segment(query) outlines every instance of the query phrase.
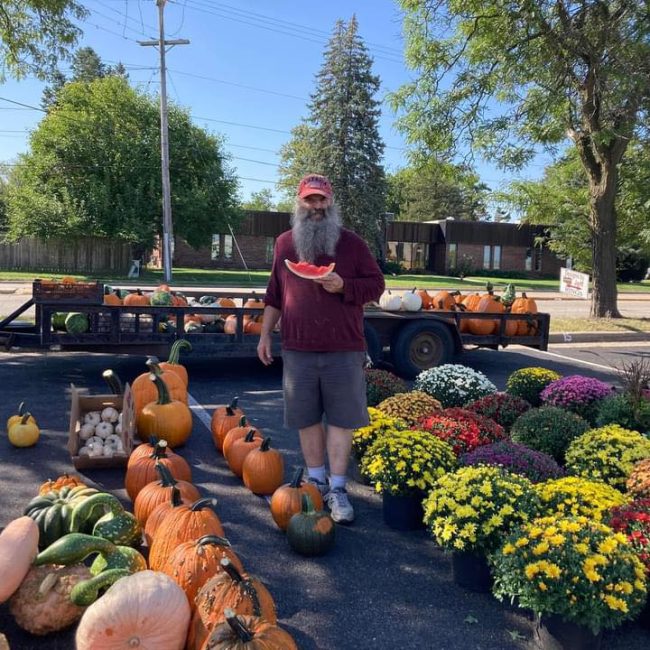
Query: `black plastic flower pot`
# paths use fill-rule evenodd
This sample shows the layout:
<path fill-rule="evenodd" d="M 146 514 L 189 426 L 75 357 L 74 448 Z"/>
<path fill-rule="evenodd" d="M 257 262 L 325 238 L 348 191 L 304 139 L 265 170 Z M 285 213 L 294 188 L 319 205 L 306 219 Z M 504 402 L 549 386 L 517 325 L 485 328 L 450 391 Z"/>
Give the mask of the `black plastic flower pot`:
<path fill-rule="evenodd" d="M 586 626 L 573 622 L 567 621 L 556 615 L 543 615 L 536 620 L 534 637 L 537 646 L 543 650 L 599 650 L 601 646 L 602 632 L 595 634 Z"/>
<path fill-rule="evenodd" d="M 384 521 L 391 528 L 404 531 L 421 529 L 425 527 L 423 519 L 424 515 L 422 503 L 423 495 L 419 494 L 415 495 L 395 495 L 385 492 L 382 495 L 382 509 Z"/>
<path fill-rule="evenodd" d="M 489 593 L 492 587 L 493 581 L 489 566 L 486 557 L 480 553 L 454 551 L 452 554 L 452 572 L 454 583 L 468 590 L 479 593 Z"/>

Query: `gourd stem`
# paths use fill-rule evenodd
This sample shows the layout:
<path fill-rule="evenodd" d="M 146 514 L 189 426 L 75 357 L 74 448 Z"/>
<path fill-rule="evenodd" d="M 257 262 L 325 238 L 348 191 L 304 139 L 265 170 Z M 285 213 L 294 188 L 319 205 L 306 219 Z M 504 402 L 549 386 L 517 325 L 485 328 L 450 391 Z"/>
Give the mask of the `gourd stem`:
<path fill-rule="evenodd" d="M 103 379 L 105 380 L 109 387 L 112 393 L 116 395 L 124 395 L 124 390 L 122 382 L 118 375 L 111 369 L 106 369 L 102 374 Z"/>
<path fill-rule="evenodd" d="M 302 483 L 302 479 L 304 471 L 303 467 L 298 467 L 295 472 L 290 484 L 290 487 L 296 489 L 301 487 Z"/>
<path fill-rule="evenodd" d="M 155 468 L 158 473 L 160 477 L 160 487 L 171 487 L 175 486 L 177 482 L 169 470 L 169 468 L 162 463 L 156 461 Z"/>
<path fill-rule="evenodd" d="M 223 611 L 227 622 L 238 638 L 241 643 L 250 643 L 254 638 L 253 634 L 238 617 L 233 609 L 228 608 Z"/>
<path fill-rule="evenodd" d="M 230 541 L 223 537 L 215 535 L 205 535 L 197 540 L 197 545 L 202 546 L 212 544 L 220 546 L 231 547 Z"/>
<path fill-rule="evenodd" d="M 180 351 L 182 350 L 191 351 L 192 347 L 189 341 L 182 339 L 178 339 L 172 344 L 171 348 L 167 363 L 174 365 L 179 365 Z"/>
<path fill-rule="evenodd" d="M 170 404 L 171 401 L 168 388 L 164 381 L 162 380 L 161 376 L 152 372 L 149 376 L 150 380 L 154 382 L 158 391 L 158 397 L 157 404 L 162 405 Z"/>
<path fill-rule="evenodd" d="M 159 360 L 156 356 L 151 356 L 146 360 L 146 365 L 149 369 L 149 371 L 159 376 L 162 372 L 159 366 Z"/>
<path fill-rule="evenodd" d="M 270 449 L 271 438 L 267 436 L 263 441 L 260 447 L 260 450 L 264 452 L 269 451 Z"/>
<path fill-rule="evenodd" d="M 156 460 L 167 458 L 167 446 L 168 444 L 166 440 L 156 440 L 152 439 L 153 448 L 152 452 L 149 457 Z"/>
<path fill-rule="evenodd" d="M 303 514 L 310 515 L 314 514 L 316 512 L 310 495 L 306 493 L 303 493 L 301 499 L 301 510 Z"/>
<path fill-rule="evenodd" d="M 239 397 L 237 396 L 236 395 L 228 406 L 226 406 L 226 411 L 228 416 L 231 416 L 235 414 L 235 410 L 237 407 L 237 405 Z"/>
<path fill-rule="evenodd" d="M 239 421 L 238 427 L 245 427 L 247 426 L 247 422 L 246 417 L 245 415 L 242 415 Z"/>
<path fill-rule="evenodd" d="M 210 506 L 214 508 L 217 504 L 217 500 L 213 498 L 204 498 L 198 500 L 191 505 L 190 510 L 194 512 L 198 511 L 206 507 Z"/>
<path fill-rule="evenodd" d="M 22 416 L 20 423 L 22 425 L 26 425 L 28 421 L 31 416 L 31 413 L 27 412 L 25 412 Z"/>
<path fill-rule="evenodd" d="M 25 411 L 25 402 L 23 401 L 19 403 L 18 410 L 18 416 L 22 417 Z"/>

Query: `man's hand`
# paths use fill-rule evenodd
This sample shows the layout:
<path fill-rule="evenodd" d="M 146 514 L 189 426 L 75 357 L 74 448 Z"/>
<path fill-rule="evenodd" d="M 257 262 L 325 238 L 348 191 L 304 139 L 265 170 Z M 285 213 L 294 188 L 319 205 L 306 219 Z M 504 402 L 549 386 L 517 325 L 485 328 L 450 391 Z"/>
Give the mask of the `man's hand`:
<path fill-rule="evenodd" d="M 319 284 L 327 291 L 331 293 L 343 293 L 344 284 L 344 280 L 336 272 L 332 272 L 323 278 L 319 278 L 312 280 Z"/>
<path fill-rule="evenodd" d="M 262 334 L 258 343 L 257 350 L 258 357 L 262 363 L 266 366 L 270 365 L 273 361 L 272 352 L 271 354 L 272 347 L 272 343 L 270 334 Z"/>

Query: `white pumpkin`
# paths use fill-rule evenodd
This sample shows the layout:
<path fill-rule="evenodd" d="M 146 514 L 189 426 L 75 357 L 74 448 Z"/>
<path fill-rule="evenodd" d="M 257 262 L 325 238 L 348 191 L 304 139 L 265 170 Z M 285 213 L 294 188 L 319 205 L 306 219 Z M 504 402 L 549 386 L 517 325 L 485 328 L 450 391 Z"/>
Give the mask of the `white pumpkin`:
<path fill-rule="evenodd" d="M 401 298 L 401 306 L 404 311 L 410 311 L 414 312 L 420 310 L 422 306 L 422 300 L 419 294 L 416 293 L 415 287 L 412 291 L 404 293 Z"/>
<path fill-rule="evenodd" d="M 93 411 L 85 414 L 83 420 L 84 424 L 91 424 L 95 426 L 100 423 L 101 419 L 101 413 L 97 411 Z"/>
<path fill-rule="evenodd" d="M 134 573 L 115 582 L 103 596 L 90 605 L 83 615 L 76 632 L 76 650 L 102 650 L 134 647 L 164 650 L 183 650 L 190 621 L 190 606 L 184 591 L 172 578 L 160 572 L 147 570 Z"/>
<path fill-rule="evenodd" d="M 379 303 L 380 307 L 385 310 L 390 311 L 396 311 L 401 308 L 402 300 L 400 296 L 396 294 L 392 294 L 390 290 L 386 290 L 380 298 Z"/>
<path fill-rule="evenodd" d="M 79 437 L 83 440 L 87 440 L 93 436 L 95 431 L 95 426 L 89 423 L 81 426 L 79 433 Z"/>
<path fill-rule="evenodd" d="M 95 426 L 95 435 L 100 438 L 105 439 L 110 435 L 114 433 L 114 428 L 112 424 L 108 422 L 101 422 Z"/>
<path fill-rule="evenodd" d="M 103 439 L 98 436 L 92 436 L 92 437 L 86 440 L 86 446 L 91 447 L 95 446 L 96 445 L 103 446 Z"/>
<path fill-rule="evenodd" d="M 112 407 L 107 407 L 102 410 L 100 418 L 104 422 L 114 423 L 118 421 L 119 415 L 118 411 Z"/>

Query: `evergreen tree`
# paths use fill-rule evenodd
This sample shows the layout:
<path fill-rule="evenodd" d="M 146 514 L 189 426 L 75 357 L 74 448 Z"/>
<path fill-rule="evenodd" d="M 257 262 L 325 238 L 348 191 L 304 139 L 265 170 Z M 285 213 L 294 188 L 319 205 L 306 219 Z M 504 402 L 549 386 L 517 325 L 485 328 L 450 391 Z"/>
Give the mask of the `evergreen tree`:
<path fill-rule="evenodd" d="M 381 104 L 374 97 L 380 86 L 380 78 L 372 74 L 372 60 L 358 32 L 358 23 L 354 15 L 349 22 L 338 21 L 325 51 L 324 62 L 317 76 L 317 86 L 309 104 L 310 114 L 305 123 L 293 130 L 293 141 L 283 148 L 280 186 L 285 188 L 289 185 L 295 193 L 296 181 L 302 174 L 310 172 L 323 173 L 330 178 L 345 225 L 363 237 L 373 249 L 377 250 L 380 218 L 385 208 L 386 181 L 381 162 L 384 146 L 377 130 Z"/>

